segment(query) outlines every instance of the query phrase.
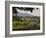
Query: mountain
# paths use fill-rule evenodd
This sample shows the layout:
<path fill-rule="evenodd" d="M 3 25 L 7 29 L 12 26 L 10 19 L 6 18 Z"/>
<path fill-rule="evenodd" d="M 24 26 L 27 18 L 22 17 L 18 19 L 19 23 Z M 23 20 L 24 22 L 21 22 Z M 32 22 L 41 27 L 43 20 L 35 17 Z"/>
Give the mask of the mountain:
<path fill-rule="evenodd" d="M 17 12 L 18 12 L 17 15 L 18 16 L 27 16 L 32 17 L 33 16 L 31 12 L 30 11 L 20 10 L 16 8 Z"/>
<path fill-rule="evenodd" d="M 21 16 L 25 17 L 23 16 L 32 17 L 33 16 L 31 12 L 31 14 L 23 13 L 17 13 L 17 16 Z"/>

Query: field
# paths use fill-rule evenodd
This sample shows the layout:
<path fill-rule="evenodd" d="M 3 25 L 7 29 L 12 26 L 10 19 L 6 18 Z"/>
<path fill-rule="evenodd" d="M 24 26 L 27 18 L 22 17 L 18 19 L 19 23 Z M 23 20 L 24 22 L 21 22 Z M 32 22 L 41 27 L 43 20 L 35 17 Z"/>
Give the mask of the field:
<path fill-rule="evenodd" d="M 31 17 L 21 17 L 13 16 L 12 19 L 13 17 L 12 24 L 12 29 L 13 31 L 17 31 L 28 30 L 40 30 L 40 17 L 35 17 L 37 16 Z"/>

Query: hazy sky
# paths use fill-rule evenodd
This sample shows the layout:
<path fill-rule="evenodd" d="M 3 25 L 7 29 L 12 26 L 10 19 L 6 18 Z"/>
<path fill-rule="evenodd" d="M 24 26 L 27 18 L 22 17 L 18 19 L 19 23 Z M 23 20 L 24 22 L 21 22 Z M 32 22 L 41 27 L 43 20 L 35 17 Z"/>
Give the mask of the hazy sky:
<path fill-rule="evenodd" d="M 35 9 L 32 11 L 33 12 L 22 10 L 16 9 L 18 13 L 22 13 L 29 14 L 35 16 L 40 16 L 40 9 L 33 8 Z"/>

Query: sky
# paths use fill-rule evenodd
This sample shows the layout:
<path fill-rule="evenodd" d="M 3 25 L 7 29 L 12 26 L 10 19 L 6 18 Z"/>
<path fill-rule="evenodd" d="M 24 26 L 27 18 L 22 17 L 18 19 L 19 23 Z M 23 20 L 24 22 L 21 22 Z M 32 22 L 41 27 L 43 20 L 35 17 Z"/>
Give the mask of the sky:
<path fill-rule="evenodd" d="M 35 9 L 31 12 L 29 11 L 21 10 L 17 9 L 18 13 L 27 14 L 35 16 L 40 16 L 40 9 L 33 8 Z"/>
<path fill-rule="evenodd" d="M 26 16 L 40 16 L 40 8 L 37 8 L 39 9 L 33 8 L 32 12 L 31 10 L 30 12 L 31 8 L 25 8 L 25 11 L 23 7 L 21 8 L 17 7 L 19 8 L 14 8 L 14 12 L 15 11 L 19 12 L 17 14 L 19 17 L 21 15 L 22 16 L 26 15 L 24 16 L 28 15 Z M 29 11 L 29 9 L 30 9 L 30 10 Z M 15 14 L 14 13 L 14 15 L 15 15 Z"/>

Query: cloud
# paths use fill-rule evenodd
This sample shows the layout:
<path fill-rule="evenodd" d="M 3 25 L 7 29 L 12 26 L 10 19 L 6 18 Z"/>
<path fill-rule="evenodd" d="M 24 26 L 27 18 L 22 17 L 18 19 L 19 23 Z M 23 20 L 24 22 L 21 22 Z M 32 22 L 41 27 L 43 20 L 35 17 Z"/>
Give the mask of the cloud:
<path fill-rule="evenodd" d="M 40 16 L 40 9 L 38 9 L 34 8 L 33 13 L 34 16 Z"/>
<path fill-rule="evenodd" d="M 40 16 L 40 9 L 38 9 L 34 8 L 33 12 L 22 10 L 16 9 L 18 13 L 20 13 L 20 15 L 22 14 L 23 16 L 23 14 L 27 15 L 25 14 L 36 16 Z M 18 15 L 19 15 L 19 14 L 18 14 Z"/>

